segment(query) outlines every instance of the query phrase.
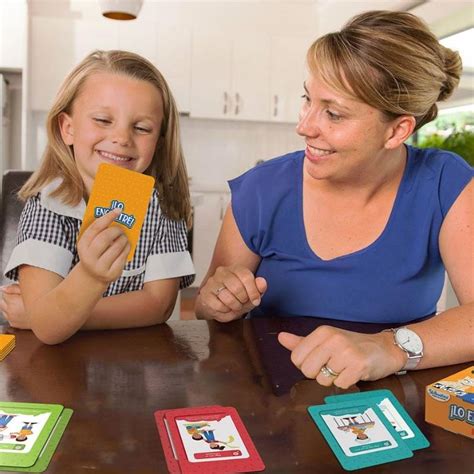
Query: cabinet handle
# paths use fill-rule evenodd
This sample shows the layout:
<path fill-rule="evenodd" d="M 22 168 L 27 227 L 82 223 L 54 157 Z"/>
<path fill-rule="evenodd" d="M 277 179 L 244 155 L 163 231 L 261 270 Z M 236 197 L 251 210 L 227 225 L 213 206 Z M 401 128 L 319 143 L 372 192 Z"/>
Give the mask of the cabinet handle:
<path fill-rule="evenodd" d="M 240 97 L 239 93 L 236 93 L 235 96 L 236 103 L 235 110 L 235 115 L 238 115 L 240 111 Z"/>
<path fill-rule="evenodd" d="M 224 200 L 221 194 L 219 201 L 220 199 L 220 215 L 219 217 L 222 222 L 224 215 Z"/>
<path fill-rule="evenodd" d="M 223 114 L 225 115 L 227 114 L 228 106 L 228 94 L 225 90 L 224 92 L 224 101 Z"/>
<path fill-rule="evenodd" d="M 278 113 L 278 95 L 275 94 L 274 97 L 274 107 L 273 116 L 276 117 L 277 117 Z"/>

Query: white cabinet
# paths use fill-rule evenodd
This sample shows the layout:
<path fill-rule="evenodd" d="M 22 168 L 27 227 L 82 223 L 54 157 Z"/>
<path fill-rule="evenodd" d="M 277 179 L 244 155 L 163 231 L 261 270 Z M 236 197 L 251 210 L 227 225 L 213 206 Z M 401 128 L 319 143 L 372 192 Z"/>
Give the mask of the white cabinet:
<path fill-rule="evenodd" d="M 72 33 L 74 37 L 74 59 L 73 64 L 75 65 L 82 61 L 88 54 L 95 50 L 103 50 L 118 49 L 119 45 L 119 31 L 118 24 L 111 20 L 104 18 L 96 21 L 74 20 L 72 29 Z"/>
<path fill-rule="evenodd" d="M 0 69 L 24 69 L 26 60 L 27 5 L 26 0 L 0 0 Z"/>
<path fill-rule="evenodd" d="M 271 105 L 270 116 L 271 120 L 277 122 L 286 122 L 295 123 L 298 121 L 298 117 L 304 91 L 303 84 L 306 77 L 306 52 L 311 43 L 306 38 L 291 36 L 274 36 L 271 40 L 270 85 L 270 101 Z"/>
<path fill-rule="evenodd" d="M 193 248 L 193 260 L 196 271 L 196 277 L 192 287 L 199 287 L 209 267 L 212 257 L 215 245 L 222 223 L 223 217 L 230 200 L 230 193 L 203 192 L 203 197 L 201 203 L 194 208 Z"/>
<path fill-rule="evenodd" d="M 181 28 L 178 34 L 175 27 L 174 29 L 160 27 L 157 32 L 157 42 L 155 48 L 155 64 L 164 76 L 167 82 L 170 87 L 180 112 L 190 112 L 191 71 L 191 57 L 192 37 L 190 29 Z"/>
<path fill-rule="evenodd" d="M 206 118 L 224 118 L 240 120 L 267 120 L 269 115 L 268 91 L 269 77 L 269 38 L 265 35 L 247 35 L 240 38 L 227 38 L 220 35 L 211 35 L 195 32 L 193 39 L 192 58 L 191 107 L 191 116 Z"/>
<path fill-rule="evenodd" d="M 74 51 L 75 47 L 74 30 L 74 21 L 55 18 L 32 17 L 30 26 L 31 44 L 29 59 L 30 63 L 29 78 L 29 105 L 32 110 L 49 110 L 60 85 L 75 62 Z"/>
<path fill-rule="evenodd" d="M 107 19 L 91 20 L 71 20 L 59 18 L 32 17 L 31 24 L 30 83 L 31 109 L 45 111 L 49 109 L 60 85 L 69 71 L 92 51 L 98 49 L 102 50 L 121 49 L 131 51 L 143 56 L 155 64 L 162 73 L 170 86 L 180 111 L 189 111 L 190 80 L 191 74 L 191 32 L 185 29 L 178 35 L 171 29 L 158 29 L 155 24 L 149 21 L 123 22 L 114 22 Z"/>

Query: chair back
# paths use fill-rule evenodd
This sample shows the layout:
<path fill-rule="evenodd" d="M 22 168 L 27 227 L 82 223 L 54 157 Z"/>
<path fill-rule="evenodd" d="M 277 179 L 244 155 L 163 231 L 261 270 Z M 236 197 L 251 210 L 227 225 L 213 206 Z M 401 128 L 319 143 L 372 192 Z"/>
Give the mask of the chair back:
<path fill-rule="evenodd" d="M 18 222 L 24 205 L 17 197 L 17 193 L 22 186 L 31 175 L 32 171 L 8 170 L 3 174 L 2 187 L 0 222 L 0 270 L 1 268 L 0 283 L 3 285 L 9 281 L 3 275 L 3 271 L 7 264 L 16 242 Z"/>

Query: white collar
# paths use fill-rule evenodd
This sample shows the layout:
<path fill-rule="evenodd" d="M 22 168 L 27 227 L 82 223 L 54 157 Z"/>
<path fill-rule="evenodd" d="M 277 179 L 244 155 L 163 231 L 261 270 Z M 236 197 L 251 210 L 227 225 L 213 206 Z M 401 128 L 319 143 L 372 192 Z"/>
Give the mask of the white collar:
<path fill-rule="evenodd" d="M 59 187 L 62 182 L 62 178 L 58 177 L 50 182 L 41 190 L 40 199 L 41 205 L 45 208 L 57 214 L 74 218 L 82 221 L 86 207 L 87 206 L 83 198 L 75 207 L 64 203 L 56 197 L 52 197 L 51 194 Z"/>

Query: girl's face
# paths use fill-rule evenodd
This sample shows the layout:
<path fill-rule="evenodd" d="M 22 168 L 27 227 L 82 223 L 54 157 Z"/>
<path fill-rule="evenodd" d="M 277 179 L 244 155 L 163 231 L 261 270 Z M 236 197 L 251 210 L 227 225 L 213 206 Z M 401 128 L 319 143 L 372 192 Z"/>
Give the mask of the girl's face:
<path fill-rule="evenodd" d="M 89 196 L 99 164 L 103 162 L 110 163 L 138 172 L 144 172 L 152 161 L 159 138 L 163 115 L 163 104 L 161 94 L 155 86 L 148 82 L 132 78 L 125 75 L 104 72 L 94 74 L 87 78 L 80 93 L 74 101 L 71 114 L 62 113 L 59 118 L 60 130 L 64 142 L 73 147 L 76 164 Z"/>
<path fill-rule="evenodd" d="M 316 179 L 331 179 L 339 181 L 349 181 L 373 175 L 374 170 L 387 151 L 385 147 L 391 134 L 391 124 L 383 120 L 381 112 L 370 106 L 344 95 L 325 85 L 317 76 L 311 75 L 305 83 L 305 93 L 297 128 L 297 133 L 305 138 L 306 145 L 305 156 L 305 171 L 312 177 Z"/>

